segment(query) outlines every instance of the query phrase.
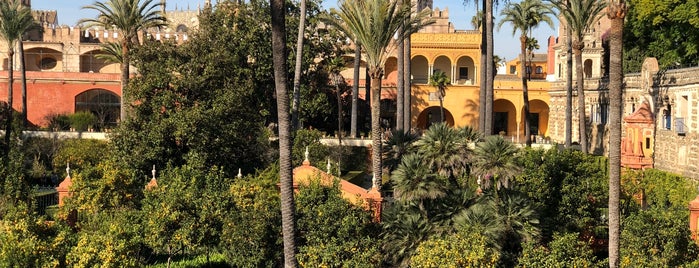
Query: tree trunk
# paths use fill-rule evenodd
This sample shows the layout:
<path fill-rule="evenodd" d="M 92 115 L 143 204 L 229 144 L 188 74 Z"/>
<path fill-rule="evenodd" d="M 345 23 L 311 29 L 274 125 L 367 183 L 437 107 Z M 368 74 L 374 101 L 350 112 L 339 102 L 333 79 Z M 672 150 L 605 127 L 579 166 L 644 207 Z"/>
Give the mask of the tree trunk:
<path fill-rule="evenodd" d="M 285 0 L 273 0 L 270 2 L 271 16 L 273 60 L 273 64 L 275 85 L 275 90 L 277 94 L 277 104 L 279 139 L 280 185 L 283 243 L 284 247 L 284 259 L 285 267 L 297 267 L 295 255 L 296 251 L 295 236 L 295 206 L 294 202 L 291 157 L 291 149 L 290 130 L 289 101 L 287 91 L 287 79 L 286 70 L 287 66 L 286 57 L 285 10 Z"/>
<path fill-rule="evenodd" d="M 566 70 L 566 94 L 565 127 L 565 147 L 569 149 L 572 145 L 572 109 L 573 111 L 572 94 L 573 67 L 572 50 L 572 32 L 568 26 L 567 29 L 567 37 L 566 41 L 567 45 Z"/>
<path fill-rule="evenodd" d="M 404 64 L 404 40 L 402 36 L 398 36 L 397 42 L 397 50 L 396 54 L 397 58 L 397 76 L 396 109 L 396 122 L 395 129 L 401 131 L 402 131 L 403 127 L 404 115 L 404 104 L 405 106 L 404 89 L 405 91 L 404 82 L 405 71 Z M 401 32 L 402 28 L 397 31 Z"/>
<path fill-rule="evenodd" d="M 487 39 L 486 28 L 483 22 L 485 22 L 485 12 L 483 12 L 481 20 L 481 59 L 480 80 L 479 103 L 479 127 L 482 134 L 490 135 L 486 131 L 486 89 L 487 71 L 488 67 L 487 62 Z M 483 6 L 485 7 L 488 0 L 483 0 Z"/>
<path fill-rule="evenodd" d="M 338 176 L 342 175 L 341 174 L 342 153 L 342 124 L 343 120 L 342 113 L 342 104 L 340 87 L 338 83 L 339 79 L 336 79 L 336 86 L 335 84 L 337 96 L 338 114 L 338 135 L 337 133 L 338 141 L 338 146 L 339 150 L 338 157 Z"/>
<path fill-rule="evenodd" d="M 381 138 L 382 131 L 381 129 L 380 102 L 381 78 L 383 70 L 379 67 L 374 67 L 369 71 L 372 82 L 371 89 L 371 122 L 372 144 L 372 169 L 374 178 L 373 179 L 373 187 L 380 188 L 382 179 Z"/>
<path fill-rule="evenodd" d="M 411 93 L 412 89 L 411 80 L 412 73 L 411 72 L 411 38 L 409 34 L 404 40 L 404 54 L 403 58 L 404 62 L 404 84 L 403 82 L 404 90 L 404 97 L 403 128 L 406 131 L 410 131 L 412 127 L 411 122 L 412 95 Z"/>
<path fill-rule="evenodd" d="M 306 0 L 300 0 L 300 17 L 297 38 L 296 56 L 295 61 L 295 66 L 293 86 L 293 98 L 292 107 L 291 124 L 292 130 L 297 130 L 300 126 L 299 120 L 300 98 L 300 86 L 301 72 L 303 53 L 303 45 L 305 28 L 306 12 Z"/>
<path fill-rule="evenodd" d="M 440 91 L 439 101 L 440 105 L 440 122 L 445 122 L 445 118 L 443 104 L 443 96 Z"/>
<path fill-rule="evenodd" d="M 525 142 L 526 146 L 530 147 L 532 142 L 531 138 L 530 117 L 530 112 L 528 94 L 528 87 L 527 78 L 524 72 L 521 76 L 523 93 L 524 122 L 525 132 L 524 130 L 525 138 Z M 521 67 L 526 74 L 526 35 L 522 35 L 520 38 L 521 44 Z"/>
<path fill-rule="evenodd" d="M 485 124 L 485 130 L 487 135 L 493 135 L 493 104 L 494 98 L 493 93 L 493 81 L 494 77 L 493 62 L 493 46 L 494 42 L 493 37 L 493 30 L 494 26 L 493 17 L 493 0 L 486 0 L 485 12 L 486 16 L 486 63 L 487 67 L 486 72 L 486 100 L 485 117 L 486 115 Z"/>
<path fill-rule="evenodd" d="M 355 42 L 355 51 L 354 64 L 353 81 L 352 96 L 351 119 L 351 126 L 350 135 L 353 139 L 357 137 L 357 121 L 358 117 L 357 110 L 358 103 L 359 85 L 359 74 L 361 59 L 361 49 L 360 45 Z"/>
<path fill-rule="evenodd" d="M 18 42 L 18 50 L 20 63 L 19 68 L 20 66 L 21 84 L 21 89 L 22 107 L 21 112 L 22 124 L 25 129 L 28 125 L 27 118 L 27 95 L 26 72 L 25 56 L 24 52 L 23 41 L 21 38 Z"/>
<path fill-rule="evenodd" d="M 11 146 L 10 139 L 12 131 L 13 107 L 13 95 L 14 73 L 13 65 L 14 63 L 14 49 L 11 44 L 8 47 L 8 96 L 6 116 L 7 117 L 5 129 L 5 142 L 7 147 L 6 158 L 6 163 L 9 163 L 9 154 Z"/>
<path fill-rule="evenodd" d="M 608 12 L 608 16 L 611 20 L 611 27 L 609 36 L 610 44 L 609 87 L 610 109 L 609 126 L 610 130 L 609 167 L 609 255 L 609 267 L 614 268 L 619 267 L 620 212 L 619 208 L 620 202 L 620 186 L 621 126 L 623 74 L 622 69 L 622 43 L 624 19 L 627 10 L 624 1 L 617 3 L 610 1 Z"/>
<path fill-rule="evenodd" d="M 588 153 L 587 131 L 585 105 L 584 85 L 584 81 L 582 61 L 582 51 L 584 44 L 579 40 L 573 40 L 573 53 L 575 56 L 576 73 L 576 77 L 578 100 L 578 111 L 580 143 L 582 152 L 584 153 Z"/>
<path fill-rule="evenodd" d="M 121 92 L 120 121 L 123 122 L 126 118 L 127 114 L 127 110 L 126 105 L 128 98 L 126 90 L 129 80 L 130 65 L 129 48 L 129 38 L 125 37 L 122 41 L 122 54 L 121 75 Z"/>

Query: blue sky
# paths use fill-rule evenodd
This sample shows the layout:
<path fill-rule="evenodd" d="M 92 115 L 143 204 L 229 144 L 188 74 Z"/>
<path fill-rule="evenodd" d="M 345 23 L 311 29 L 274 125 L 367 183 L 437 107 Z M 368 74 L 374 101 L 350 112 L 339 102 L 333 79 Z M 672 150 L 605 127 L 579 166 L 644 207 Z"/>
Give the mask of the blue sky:
<path fill-rule="evenodd" d="M 34 0 L 32 3 L 32 8 L 42 10 L 58 10 L 59 24 L 75 25 L 78 20 L 82 18 L 95 16 L 94 12 L 87 10 L 82 10 L 81 7 L 94 3 L 94 0 Z M 471 29 L 470 22 L 471 18 L 475 15 L 475 7 L 472 0 L 468 0 L 469 5 L 464 5 L 464 0 L 434 0 L 434 7 L 442 9 L 448 8 L 451 21 L 457 29 Z M 519 53 L 519 42 L 518 38 L 512 35 L 512 30 L 507 24 L 503 25 L 502 29 L 497 29 L 498 20 L 496 22 L 495 45 L 495 54 L 509 61 L 515 58 Z M 537 38 L 541 47 L 539 53 L 545 53 L 548 36 L 555 35 L 556 31 L 547 25 L 541 25 L 539 28 L 534 30 L 534 37 Z M 177 9 L 196 9 L 198 5 L 203 5 L 204 0 L 167 0 L 167 10 Z M 336 0 L 326 0 L 324 5 L 327 7 L 336 6 Z M 557 20 L 553 19 L 556 23 L 555 27 L 557 27 Z M 500 10 L 495 13 L 499 14 Z"/>

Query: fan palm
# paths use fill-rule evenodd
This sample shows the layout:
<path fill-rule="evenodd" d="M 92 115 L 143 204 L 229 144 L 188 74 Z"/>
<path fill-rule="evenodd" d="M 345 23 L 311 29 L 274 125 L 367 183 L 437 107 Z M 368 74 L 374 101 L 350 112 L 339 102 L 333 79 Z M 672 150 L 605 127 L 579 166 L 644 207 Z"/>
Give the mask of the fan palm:
<path fill-rule="evenodd" d="M 470 141 L 465 138 L 462 134 L 466 134 L 470 131 L 460 131 L 450 127 L 443 123 L 438 123 L 429 128 L 423 135 L 422 138 L 415 143 L 418 153 L 422 156 L 426 165 L 433 170 L 443 178 L 448 179 L 454 188 L 460 184 L 456 180 L 464 175 L 468 175 L 468 167 L 470 150 L 468 146 Z"/>
<path fill-rule="evenodd" d="M 339 10 L 331 9 L 330 15 L 324 19 L 325 22 L 338 28 L 348 36 L 360 43 L 366 52 L 366 59 L 369 77 L 371 78 L 371 92 L 370 96 L 371 108 L 372 149 L 376 152 L 372 154 L 372 164 L 374 179 L 374 186 L 377 187 L 382 177 L 381 152 L 380 98 L 381 82 L 384 72 L 383 67 L 391 49 L 392 40 L 394 35 L 403 36 L 410 34 L 418 30 L 424 25 L 433 21 L 422 22 L 427 16 L 428 12 L 420 12 L 415 16 L 411 16 L 412 5 L 398 5 L 397 1 L 381 0 L 343 0 L 338 3 Z"/>
<path fill-rule="evenodd" d="M 441 71 L 435 71 L 430 77 L 429 81 L 429 85 L 433 86 L 437 89 L 437 93 L 440 104 L 440 122 L 445 122 L 445 117 L 444 113 L 443 100 L 446 94 L 447 85 L 451 85 L 449 79 L 445 73 Z"/>
<path fill-rule="evenodd" d="M 417 154 L 413 153 L 403 157 L 401 163 L 392 175 L 391 179 L 394 184 L 394 194 L 396 199 L 401 202 L 408 203 L 417 203 L 418 207 L 423 215 L 427 218 L 427 213 L 424 202 L 427 200 L 432 200 L 445 196 L 445 187 L 439 179 L 422 161 L 423 157 Z"/>
<path fill-rule="evenodd" d="M 93 26 L 104 27 L 105 29 L 114 28 L 120 32 L 121 54 L 122 61 L 121 68 L 121 120 L 126 119 L 126 109 L 124 101 L 128 96 L 126 90 L 129 81 L 130 65 L 130 51 L 132 47 L 139 44 L 138 37 L 138 33 L 143 30 L 156 27 L 165 26 L 167 22 L 161 11 L 162 2 L 154 0 L 106 0 L 103 2 L 97 2 L 82 8 L 96 11 L 98 14 L 96 18 L 90 19 L 82 19 L 78 23 L 85 23 L 88 27 Z"/>
<path fill-rule="evenodd" d="M 391 172 L 397 168 L 401 161 L 402 157 L 414 151 L 413 148 L 414 148 L 413 143 L 418 139 L 418 135 L 414 133 L 409 131 L 397 130 L 393 130 L 387 138 L 384 143 L 383 147 L 383 155 L 384 159 L 383 163 L 386 168 Z"/>
<path fill-rule="evenodd" d="M 489 188 L 491 180 L 495 180 L 496 185 L 498 190 L 500 187 L 509 188 L 509 179 L 518 173 L 522 169 L 516 165 L 516 160 L 519 150 L 510 142 L 505 140 L 499 136 L 492 136 L 487 138 L 482 142 L 477 144 L 474 153 L 474 171 L 478 176 L 486 179 L 483 183 L 483 188 Z"/>
<path fill-rule="evenodd" d="M 530 116 L 527 79 L 525 72 L 526 68 L 527 42 L 528 36 L 532 28 L 535 28 L 540 22 L 544 22 L 553 27 L 553 23 L 549 15 L 552 14 L 550 8 L 539 0 L 526 0 L 520 3 L 510 3 L 502 12 L 503 18 L 499 24 L 499 28 L 505 23 L 510 23 L 513 27 L 513 35 L 520 31 L 520 59 L 522 72 L 521 76 L 523 92 L 523 104 L 525 119 L 525 141 L 527 146 L 531 146 L 531 139 Z"/>
<path fill-rule="evenodd" d="M 620 202 L 620 159 L 621 125 L 623 73 L 622 70 L 622 43 L 624 19 L 627 11 L 625 0 L 609 0 L 608 16 L 611 20 L 611 26 L 609 34 L 610 48 L 609 85 L 610 107 L 610 138 L 609 159 L 609 200 L 608 204 L 609 210 L 609 267 L 618 267 L 619 263 L 620 214 L 619 208 Z"/>
<path fill-rule="evenodd" d="M 576 79 L 578 98 L 578 113 L 580 142 L 582 151 L 588 153 L 587 136 L 587 131 L 585 111 L 584 86 L 584 79 L 582 57 L 582 51 L 585 45 L 583 40 L 584 36 L 595 24 L 603 14 L 607 5 L 604 0 L 551 0 L 559 11 L 570 31 L 572 36 L 568 36 L 572 39 L 572 49 L 575 59 Z"/>
<path fill-rule="evenodd" d="M 122 50 L 121 44 L 114 42 L 107 42 L 100 44 L 100 49 L 103 53 L 95 55 L 96 58 L 103 60 L 108 63 L 115 63 L 119 64 L 123 63 L 123 60 L 121 52 Z"/>
<path fill-rule="evenodd" d="M 25 32 L 33 26 L 34 22 L 30 8 L 23 5 L 21 1 L 17 0 L 10 0 L 6 1 L 0 1 L 0 37 L 7 44 L 8 72 L 8 96 L 6 116 L 7 119 L 5 129 L 5 141 L 7 146 L 10 146 L 10 138 L 12 130 L 13 108 L 13 82 L 14 78 L 13 73 L 15 46 L 18 41 L 20 41 Z M 19 62 L 23 65 L 25 63 Z"/>
<path fill-rule="evenodd" d="M 394 267 L 408 267 L 410 258 L 413 254 L 421 242 L 427 240 L 434 231 L 434 225 L 427 219 L 420 214 L 410 209 L 404 210 L 404 208 L 399 206 L 392 206 L 385 212 L 382 224 L 383 228 L 382 239 L 386 241 L 383 245 L 384 251 L 388 253 L 386 256 L 387 261 Z"/>

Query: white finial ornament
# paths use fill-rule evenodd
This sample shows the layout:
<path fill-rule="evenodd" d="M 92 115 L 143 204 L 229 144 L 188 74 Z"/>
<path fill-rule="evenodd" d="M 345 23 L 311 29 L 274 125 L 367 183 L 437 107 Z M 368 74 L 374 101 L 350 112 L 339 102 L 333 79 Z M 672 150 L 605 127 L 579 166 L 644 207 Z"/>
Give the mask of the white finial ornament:
<path fill-rule="evenodd" d="M 331 166 L 330 159 L 328 159 L 327 162 L 327 173 L 330 174 L 331 174 Z"/>
<path fill-rule="evenodd" d="M 237 171 L 239 171 L 237 175 L 237 178 L 242 178 L 242 174 L 241 169 L 240 167 L 239 170 Z"/>
<path fill-rule="evenodd" d="M 153 165 L 152 172 L 152 179 L 156 179 L 156 172 L 155 165 Z"/>
<path fill-rule="evenodd" d="M 306 146 L 305 153 L 304 152 L 305 157 L 305 161 L 309 161 L 309 150 L 308 146 Z"/>
<path fill-rule="evenodd" d="M 70 177 L 70 169 L 69 162 L 67 162 L 66 173 L 67 173 L 67 177 Z"/>

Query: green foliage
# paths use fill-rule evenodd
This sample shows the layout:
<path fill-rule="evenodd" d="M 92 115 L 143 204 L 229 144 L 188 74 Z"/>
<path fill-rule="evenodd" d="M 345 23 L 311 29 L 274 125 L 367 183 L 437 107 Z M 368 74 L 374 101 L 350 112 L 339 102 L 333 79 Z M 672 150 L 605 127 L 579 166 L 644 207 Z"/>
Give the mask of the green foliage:
<path fill-rule="evenodd" d="M 540 213 L 542 233 L 544 240 L 549 240 L 555 232 L 577 232 L 602 238 L 606 237 L 606 232 L 603 228 L 607 224 L 602 220 L 608 200 L 607 191 L 608 184 L 606 163 L 604 159 L 573 150 L 563 150 L 551 149 L 546 151 L 533 149 L 523 150 L 523 155 L 517 165 L 523 167 L 522 174 L 515 178 L 516 183 L 514 189 L 528 196 L 534 204 L 538 204 Z"/>
<path fill-rule="evenodd" d="M 73 114 L 69 116 L 70 125 L 74 130 L 79 132 L 83 132 L 94 126 L 97 121 L 97 117 L 89 111 L 82 111 Z"/>
<path fill-rule="evenodd" d="M 570 267 L 603 267 L 602 263 L 597 261 L 590 246 L 584 241 L 579 241 L 579 233 L 571 233 L 555 234 L 552 241 L 547 246 L 538 246 L 532 242 L 525 243 L 522 255 L 518 260 L 518 267 L 536 267 L 547 268 Z"/>
<path fill-rule="evenodd" d="M 52 163 L 55 170 L 60 170 L 65 169 L 67 164 L 70 164 L 70 168 L 74 170 L 88 169 L 96 166 L 107 159 L 113 149 L 107 142 L 99 140 L 87 139 L 67 139 L 60 142 L 58 146 L 58 150 L 53 155 Z"/>
<path fill-rule="evenodd" d="M 312 181 L 310 185 L 301 187 L 296 199 L 297 205 L 298 227 L 300 235 L 299 240 L 300 244 L 298 258 L 301 267 L 341 267 L 378 266 L 381 261 L 378 238 L 379 234 L 378 225 L 372 222 L 372 213 L 362 208 L 361 204 L 353 204 L 342 198 L 338 185 L 330 187 L 320 185 L 319 181 Z"/>
<path fill-rule="evenodd" d="M 170 257 L 184 253 L 203 252 L 218 246 L 224 218 L 231 208 L 227 193 L 230 181 L 222 176 L 221 172 L 215 169 L 205 173 L 194 169 L 188 166 L 182 166 L 165 172 L 159 177 L 157 186 L 145 191 L 145 197 L 142 208 L 144 215 L 148 215 L 143 222 L 145 243 L 157 253 L 166 254 Z"/>
<path fill-rule="evenodd" d="M 72 243 L 72 231 L 60 222 L 48 222 L 34 214 L 28 212 L 29 207 L 21 203 L 19 203 L 0 213 L 3 217 L 0 221 L 0 260 L 0 266 L 5 267 L 59 267 L 65 265 L 65 257 L 69 248 Z"/>
<path fill-rule="evenodd" d="M 170 265 L 173 267 L 195 268 L 214 267 L 219 268 L 228 267 L 232 267 L 226 263 L 224 255 L 219 253 L 214 253 L 216 254 L 204 255 L 186 256 L 182 258 L 174 260 Z M 150 268 L 167 268 L 167 262 L 163 262 L 144 266 Z"/>
<path fill-rule="evenodd" d="M 113 209 L 115 210 L 102 211 L 82 217 L 87 219 L 80 222 L 78 226 L 80 230 L 77 234 L 77 243 L 70 251 L 67 256 L 67 264 L 71 267 L 140 267 L 143 262 L 143 231 L 141 225 L 142 215 L 140 211 L 129 209 Z"/>
<path fill-rule="evenodd" d="M 675 267 L 684 266 L 696 260 L 699 249 L 696 244 L 691 238 L 688 220 L 688 212 L 686 208 L 675 207 L 670 209 L 662 208 L 653 208 L 636 212 L 626 218 L 622 221 L 621 244 L 620 254 L 621 258 L 620 267 Z"/>
<path fill-rule="evenodd" d="M 119 126 L 111 138 L 118 149 L 118 156 L 130 165 L 132 169 L 141 171 L 150 170 L 150 166 L 180 166 L 186 164 L 193 166 L 219 166 L 226 174 L 233 175 L 240 167 L 247 174 L 267 163 L 269 143 L 264 130 L 265 118 L 272 96 L 271 57 L 266 58 L 270 53 L 267 30 L 257 23 L 267 11 L 263 11 L 262 15 L 253 13 L 262 9 L 263 2 L 255 2 L 238 7 L 229 6 L 232 1 L 221 5 L 213 13 L 202 17 L 199 31 L 184 44 L 177 46 L 171 43 L 151 42 L 134 51 L 134 64 L 140 71 L 140 75 L 131 80 L 129 87 L 134 103 L 130 117 Z M 237 16 L 228 16 L 235 11 Z"/>
<path fill-rule="evenodd" d="M 486 238 L 478 233 L 466 233 L 461 232 L 454 234 L 436 238 L 432 238 L 420 244 L 416 251 L 416 253 L 411 259 L 411 267 L 419 268 L 428 267 L 495 267 L 499 258 L 499 253 L 495 250 L 487 245 Z"/>
<path fill-rule="evenodd" d="M 64 114 L 53 114 L 51 115 L 47 115 L 46 120 L 48 123 L 48 129 L 51 130 L 55 130 L 62 131 L 69 130 L 70 126 L 70 118 L 68 115 Z"/>
<path fill-rule="evenodd" d="M 224 219 L 220 244 L 220 248 L 229 264 L 235 267 L 278 267 L 282 258 L 281 225 L 281 211 L 277 186 L 279 173 L 277 164 L 270 167 L 254 176 L 247 176 L 239 179 L 228 188 L 234 208 Z"/>
<path fill-rule="evenodd" d="M 143 197 L 143 189 L 146 181 L 133 172 L 128 171 L 122 164 L 109 159 L 100 163 L 93 167 L 84 168 L 76 172 L 71 172 L 72 184 L 72 197 L 68 199 L 64 211 L 77 210 L 79 215 L 83 215 L 89 220 L 92 214 L 114 210 L 135 209 L 139 208 Z"/>
<path fill-rule="evenodd" d="M 313 166 L 318 167 L 324 170 L 329 156 L 330 155 L 328 147 L 320 143 L 320 140 L 323 136 L 323 132 L 316 130 L 300 129 L 296 131 L 292 148 L 292 165 L 295 166 L 301 165 L 305 158 L 305 151 L 308 146 L 309 160 Z"/>
<path fill-rule="evenodd" d="M 626 5 L 628 9 L 624 26 L 624 73 L 640 72 L 642 63 L 645 57 L 656 57 L 662 69 L 684 66 L 695 65 L 699 62 L 699 20 L 696 16 L 699 11 L 699 1 L 695 0 L 681 1 L 663 1 L 629 0 Z"/>
<path fill-rule="evenodd" d="M 623 184 L 623 188 L 628 196 L 640 193 L 641 189 L 643 191 L 645 200 L 647 206 L 658 208 L 686 208 L 688 201 L 693 199 L 697 195 L 695 183 L 689 179 L 675 174 L 654 169 L 646 169 L 642 171 L 627 170 L 624 175 Z"/>

